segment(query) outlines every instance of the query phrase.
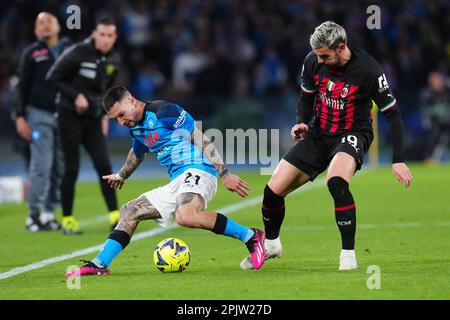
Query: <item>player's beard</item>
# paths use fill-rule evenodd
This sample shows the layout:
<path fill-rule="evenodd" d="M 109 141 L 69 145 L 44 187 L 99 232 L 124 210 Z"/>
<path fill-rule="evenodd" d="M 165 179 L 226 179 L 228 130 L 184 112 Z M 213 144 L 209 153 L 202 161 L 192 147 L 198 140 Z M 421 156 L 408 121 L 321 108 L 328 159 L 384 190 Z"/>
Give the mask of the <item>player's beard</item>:
<path fill-rule="evenodd" d="M 332 70 L 337 69 L 339 67 L 339 63 L 335 63 L 337 64 L 325 64 L 326 68 Z"/>
<path fill-rule="evenodd" d="M 341 57 L 337 51 L 336 49 L 335 51 L 336 57 L 337 59 L 335 63 L 331 64 L 325 64 L 325 65 L 327 69 L 331 69 L 331 70 L 339 68 L 341 63 Z"/>
<path fill-rule="evenodd" d="M 43 41 L 47 41 L 54 37 L 55 36 L 52 32 L 51 34 L 51 31 L 47 31 L 49 32 L 44 32 L 40 37 Z"/>
<path fill-rule="evenodd" d="M 348 61 L 345 61 L 345 59 L 343 59 L 343 53 L 341 56 L 337 51 L 335 51 L 337 59 L 336 63 L 331 64 L 329 65 L 325 64 L 325 65 L 327 68 L 332 70 L 337 69 L 345 65 Z"/>
<path fill-rule="evenodd" d="M 132 120 L 131 118 L 129 122 L 128 120 L 128 127 L 132 128 L 136 126 L 137 122 L 141 121 L 138 118 L 138 113 L 136 109 L 134 109 L 133 112 Z M 132 126 L 130 125 L 131 123 L 132 121 Z"/>
<path fill-rule="evenodd" d="M 340 67 L 340 63 L 341 61 L 339 57 L 338 58 L 338 59 L 336 63 L 330 64 L 325 64 L 326 68 L 333 70 L 338 68 Z"/>

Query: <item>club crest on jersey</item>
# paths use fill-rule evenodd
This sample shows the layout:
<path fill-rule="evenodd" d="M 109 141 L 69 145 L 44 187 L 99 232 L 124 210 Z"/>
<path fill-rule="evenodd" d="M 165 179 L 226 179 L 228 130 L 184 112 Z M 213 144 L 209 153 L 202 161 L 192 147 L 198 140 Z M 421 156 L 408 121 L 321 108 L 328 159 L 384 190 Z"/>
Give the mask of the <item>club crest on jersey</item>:
<path fill-rule="evenodd" d="M 347 85 L 341 90 L 340 97 L 343 99 L 347 97 L 349 90 L 347 86 Z"/>
<path fill-rule="evenodd" d="M 154 123 L 153 119 L 149 119 L 147 123 L 147 124 L 149 128 L 153 128 L 154 124 Z"/>

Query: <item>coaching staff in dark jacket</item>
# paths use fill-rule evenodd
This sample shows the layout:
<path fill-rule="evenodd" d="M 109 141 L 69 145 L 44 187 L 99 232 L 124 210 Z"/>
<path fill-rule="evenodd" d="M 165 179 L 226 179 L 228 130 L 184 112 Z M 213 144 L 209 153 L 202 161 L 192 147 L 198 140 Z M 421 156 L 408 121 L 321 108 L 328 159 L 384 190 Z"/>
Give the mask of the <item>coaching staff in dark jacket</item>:
<path fill-rule="evenodd" d="M 108 208 L 111 227 L 115 226 L 119 218 L 115 191 L 108 186 L 100 177 L 111 174 L 112 170 L 107 152 L 106 139 L 108 128 L 108 120 L 103 110 L 102 103 L 102 95 L 114 82 L 120 61 L 119 55 L 113 47 L 117 38 L 117 32 L 114 20 L 108 17 L 101 17 L 96 22 L 96 26 L 91 36 L 84 41 L 76 44 L 67 50 L 55 63 L 48 73 L 47 78 L 61 93 L 58 103 L 60 112 L 60 124 L 62 143 L 65 162 L 65 172 L 63 178 L 61 192 L 62 197 L 63 217 L 62 225 L 64 234 L 81 234 L 78 223 L 73 215 L 73 205 L 75 190 L 75 185 L 78 174 L 80 161 L 79 147 L 81 143 L 90 156 L 98 175 L 103 195 Z"/>
<path fill-rule="evenodd" d="M 54 216 L 54 211 L 60 203 L 60 185 L 63 172 L 63 157 L 60 142 L 55 101 L 57 96 L 57 91 L 45 81 L 46 74 L 56 59 L 69 45 L 67 39 L 59 39 L 60 26 L 56 17 L 48 12 L 42 12 L 37 15 L 35 22 L 35 32 L 37 40 L 25 49 L 22 55 L 19 70 L 19 83 L 17 87 L 17 101 L 15 105 L 16 123 L 16 129 L 20 137 L 30 142 L 30 158 L 29 175 L 30 185 L 28 201 L 29 215 L 26 221 L 26 229 L 31 232 L 35 232 L 43 230 L 59 230 L 59 225 Z"/>

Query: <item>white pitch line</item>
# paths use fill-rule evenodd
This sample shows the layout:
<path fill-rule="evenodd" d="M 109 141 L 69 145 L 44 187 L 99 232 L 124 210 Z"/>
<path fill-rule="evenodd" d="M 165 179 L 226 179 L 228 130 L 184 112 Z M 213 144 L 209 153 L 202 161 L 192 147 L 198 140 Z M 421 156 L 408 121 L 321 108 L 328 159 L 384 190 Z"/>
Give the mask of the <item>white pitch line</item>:
<path fill-rule="evenodd" d="M 105 215 L 98 216 L 94 218 L 83 220 L 80 221 L 80 227 L 85 228 L 85 227 L 97 224 L 101 222 L 105 222 L 108 221 L 108 217 L 105 213 Z"/>
<path fill-rule="evenodd" d="M 44 267 L 48 265 L 60 262 L 84 255 L 101 250 L 103 246 L 103 244 L 98 245 L 75 251 L 71 253 L 43 260 L 24 266 L 14 268 L 6 272 L 0 274 L 0 280 L 9 278 L 17 275 Z M 257 196 L 220 208 L 215 211 L 225 214 L 227 214 L 260 204 L 263 198 L 262 196 Z M 176 224 L 172 224 L 165 228 L 157 228 L 135 234 L 131 240 L 131 242 L 141 240 L 164 232 L 179 226 Z M 291 193 L 296 194 L 321 187 L 326 184 L 326 178 L 322 178 L 314 183 L 305 185 Z M 106 219 L 103 217 L 96 217 L 98 218 L 91 219 L 84 222 L 84 226 L 100 222 Z M 370 168 L 360 172 L 360 175 L 372 171 Z"/>
<path fill-rule="evenodd" d="M 0 274 L 0 280 L 9 278 L 17 275 L 44 267 L 48 265 L 60 262 L 101 250 L 103 246 L 103 244 L 98 245 L 75 251 L 71 253 L 39 261 L 25 266 L 14 268 L 6 272 Z M 262 200 L 263 196 L 256 196 L 215 210 L 223 214 L 227 214 L 260 204 Z M 141 240 L 164 232 L 179 226 L 174 223 L 165 228 L 157 228 L 135 234 L 131 240 L 131 242 Z M 297 193 L 321 187 L 325 184 L 325 179 L 320 179 L 317 183 L 305 185 L 305 186 L 293 192 Z M 88 220 L 83 223 L 84 226 L 104 221 L 105 217 L 101 216 L 93 219 Z"/>

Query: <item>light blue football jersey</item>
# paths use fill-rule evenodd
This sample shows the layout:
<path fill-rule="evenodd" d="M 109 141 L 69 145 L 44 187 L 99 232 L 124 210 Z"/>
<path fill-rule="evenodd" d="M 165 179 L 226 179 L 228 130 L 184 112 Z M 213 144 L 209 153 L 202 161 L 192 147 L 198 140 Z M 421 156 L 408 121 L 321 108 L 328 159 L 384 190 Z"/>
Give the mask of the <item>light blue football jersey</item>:
<path fill-rule="evenodd" d="M 168 173 L 171 181 L 187 169 L 192 168 L 202 170 L 211 174 L 217 177 L 217 172 L 209 160 L 203 153 L 201 149 L 191 141 L 191 136 L 195 127 L 195 122 L 191 115 L 179 105 L 172 102 L 161 100 L 157 100 L 146 103 L 144 110 L 143 120 L 130 129 L 133 152 L 137 155 L 141 155 L 148 152 L 155 153 L 159 162 L 168 169 Z"/>

